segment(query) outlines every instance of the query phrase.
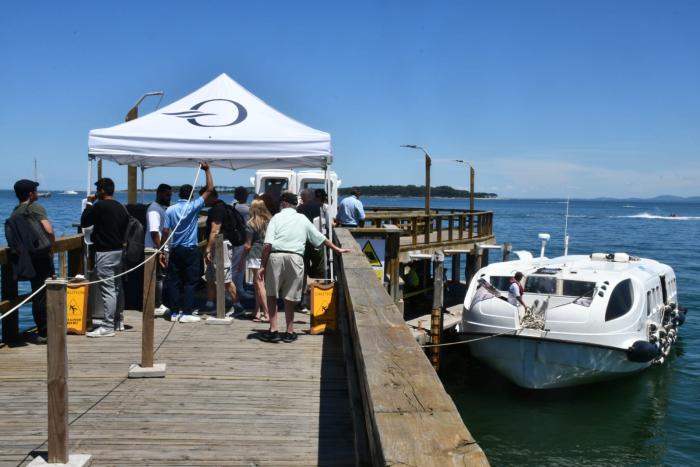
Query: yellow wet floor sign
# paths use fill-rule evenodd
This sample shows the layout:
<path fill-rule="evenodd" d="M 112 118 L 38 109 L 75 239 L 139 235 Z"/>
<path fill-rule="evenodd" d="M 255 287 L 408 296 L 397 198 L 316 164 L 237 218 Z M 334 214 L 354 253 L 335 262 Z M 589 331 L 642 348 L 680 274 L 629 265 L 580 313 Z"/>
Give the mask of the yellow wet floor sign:
<path fill-rule="evenodd" d="M 67 329 L 68 333 L 81 334 L 85 334 L 87 325 L 88 293 L 88 286 L 79 286 L 79 283 L 74 285 L 70 284 L 66 287 Z"/>
<path fill-rule="evenodd" d="M 337 328 L 337 293 L 334 283 L 327 284 L 317 283 L 310 283 L 311 309 L 311 325 L 310 334 L 319 334 L 328 330 L 335 331 Z"/>

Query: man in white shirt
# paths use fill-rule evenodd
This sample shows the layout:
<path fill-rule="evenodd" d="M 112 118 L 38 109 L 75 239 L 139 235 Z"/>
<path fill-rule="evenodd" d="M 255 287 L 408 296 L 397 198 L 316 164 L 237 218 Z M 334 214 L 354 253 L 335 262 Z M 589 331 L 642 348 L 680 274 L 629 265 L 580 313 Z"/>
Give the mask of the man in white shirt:
<path fill-rule="evenodd" d="M 165 184 L 160 184 L 157 189 L 155 202 L 151 203 L 147 211 L 147 228 L 145 234 L 145 247 L 157 249 L 161 248 L 161 233 L 164 223 L 166 208 L 170 206 L 172 191 L 172 186 Z M 163 288 L 163 284 L 167 262 L 167 245 L 161 253 L 159 264 L 157 268 L 156 277 L 155 307 L 154 314 L 157 316 L 162 316 L 169 310 L 162 302 Z"/>
<path fill-rule="evenodd" d="M 510 284 L 508 292 L 508 302 L 514 306 L 518 307 L 520 305 L 524 306 L 525 312 L 529 310 L 523 299 L 523 295 L 524 291 L 521 281 L 523 277 L 523 272 L 516 272 L 513 278 L 510 279 Z"/>

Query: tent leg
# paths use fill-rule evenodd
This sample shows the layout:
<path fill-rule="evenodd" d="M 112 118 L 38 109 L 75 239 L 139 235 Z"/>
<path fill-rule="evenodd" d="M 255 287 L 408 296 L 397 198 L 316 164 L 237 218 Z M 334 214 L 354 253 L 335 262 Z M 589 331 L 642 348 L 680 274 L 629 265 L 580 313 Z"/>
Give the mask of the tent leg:
<path fill-rule="evenodd" d="M 144 202 L 144 197 L 145 187 L 144 189 L 145 181 L 145 168 L 142 166 L 140 167 L 141 171 L 141 181 L 140 200 L 141 204 L 145 203 Z"/>
<path fill-rule="evenodd" d="M 92 178 L 93 162 L 93 158 L 88 157 L 88 162 L 87 180 L 86 197 L 90 195 L 91 194 Z"/>
<path fill-rule="evenodd" d="M 333 229 L 332 220 L 330 217 L 330 209 L 324 207 L 327 229 L 327 233 L 328 237 L 331 242 L 333 241 L 332 230 Z M 328 275 L 327 279 L 332 280 L 334 276 L 334 261 L 332 252 L 329 248 L 327 251 L 327 255 L 329 263 L 328 271 Z M 328 165 L 325 165 L 324 172 L 326 191 L 329 197 L 329 202 L 331 194 L 330 177 Z"/>

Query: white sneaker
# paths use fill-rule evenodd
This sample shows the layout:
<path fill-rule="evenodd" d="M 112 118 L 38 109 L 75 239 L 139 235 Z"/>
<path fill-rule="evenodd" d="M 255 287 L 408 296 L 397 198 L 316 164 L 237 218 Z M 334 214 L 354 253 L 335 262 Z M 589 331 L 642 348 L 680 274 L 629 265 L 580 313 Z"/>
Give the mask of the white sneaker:
<path fill-rule="evenodd" d="M 169 308 L 164 305 L 162 305 L 154 309 L 154 316 L 156 317 L 160 317 L 164 316 L 168 311 L 169 313 Z"/>
<path fill-rule="evenodd" d="M 105 337 L 111 337 L 115 336 L 115 334 L 114 329 L 102 326 L 100 327 L 99 327 L 93 331 L 86 333 L 87 338 L 88 337 L 94 338 Z"/>
<path fill-rule="evenodd" d="M 180 316 L 179 321 L 181 323 L 192 323 L 201 321 L 200 317 L 187 314 Z"/>
<path fill-rule="evenodd" d="M 123 322 L 121 320 L 115 327 L 116 329 L 114 330 L 119 331 L 125 331 L 125 326 Z"/>

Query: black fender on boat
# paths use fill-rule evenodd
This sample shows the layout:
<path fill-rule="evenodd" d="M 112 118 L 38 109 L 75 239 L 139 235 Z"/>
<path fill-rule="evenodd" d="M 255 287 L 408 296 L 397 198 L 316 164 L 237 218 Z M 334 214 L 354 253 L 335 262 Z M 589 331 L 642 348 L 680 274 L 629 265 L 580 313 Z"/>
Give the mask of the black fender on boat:
<path fill-rule="evenodd" d="M 655 359 L 661 354 L 660 349 L 655 345 L 647 341 L 640 340 L 633 343 L 633 345 L 628 348 L 627 353 L 628 360 L 634 362 L 645 363 Z"/>

